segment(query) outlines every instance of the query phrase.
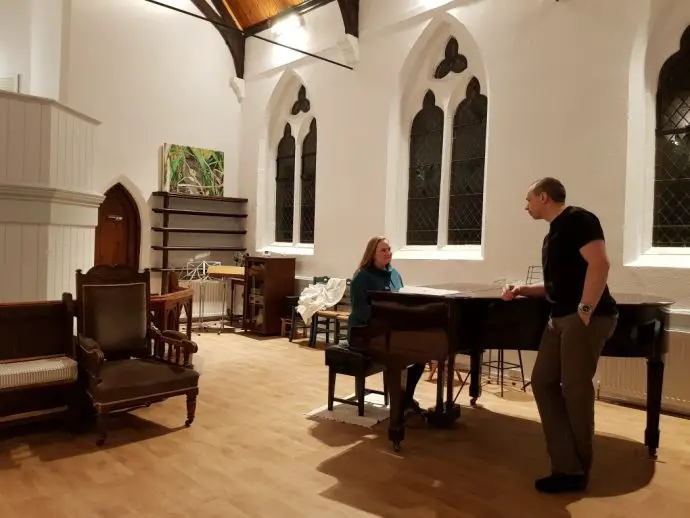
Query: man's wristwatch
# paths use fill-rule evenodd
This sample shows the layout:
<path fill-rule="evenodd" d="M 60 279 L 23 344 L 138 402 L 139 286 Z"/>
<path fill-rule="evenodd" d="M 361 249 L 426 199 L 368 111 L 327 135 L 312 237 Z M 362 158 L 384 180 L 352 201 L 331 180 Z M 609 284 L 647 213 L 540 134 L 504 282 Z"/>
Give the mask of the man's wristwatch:
<path fill-rule="evenodd" d="M 588 304 L 583 303 L 579 303 L 581 304 L 578 304 L 578 311 L 584 314 L 588 314 L 592 311 L 592 306 Z"/>

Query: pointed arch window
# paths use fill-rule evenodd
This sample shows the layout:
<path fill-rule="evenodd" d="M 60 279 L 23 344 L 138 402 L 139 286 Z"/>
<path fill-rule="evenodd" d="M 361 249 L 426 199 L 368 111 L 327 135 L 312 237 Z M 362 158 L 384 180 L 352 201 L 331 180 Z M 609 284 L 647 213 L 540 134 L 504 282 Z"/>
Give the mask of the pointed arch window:
<path fill-rule="evenodd" d="M 315 193 L 316 181 L 317 127 L 316 119 L 312 119 L 310 124 L 309 131 L 304 140 L 302 146 L 301 177 L 300 216 L 300 243 L 314 243 L 315 217 L 316 191 Z"/>
<path fill-rule="evenodd" d="M 293 237 L 295 174 L 296 143 L 291 126 L 288 122 L 285 126 L 283 135 L 279 142 L 276 157 L 276 196 L 275 217 L 276 221 L 275 228 L 275 242 L 293 242 Z"/>
<path fill-rule="evenodd" d="M 274 247 L 282 253 L 289 247 L 295 253 L 303 254 L 313 250 L 315 231 L 317 140 L 317 122 L 311 113 L 311 104 L 304 86 L 294 89 L 295 97 L 287 97 L 276 109 L 275 122 L 282 124 L 282 135 L 273 148 L 275 158 L 274 211 L 274 222 L 268 247 Z"/>
<path fill-rule="evenodd" d="M 424 96 L 422 108 L 413 119 L 410 136 L 410 150 L 407 219 L 407 245 L 432 245 L 437 243 L 439 215 L 442 159 L 444 114 L 442 109 L 436 105 L 434 93 L 429 89 Z"/>
<path fill-rule="evenodd" d="M 484 172 L 485 168 L 487 108 L 488 104 L 487 97 L 481 94 L 479 81 L 474 76 L 468 84 L 465 98 L 459 105 L 455 112 L 453 124 L 452 159 L 450 173 L 448 228 L 448 245 L 480 245 L 482 232 Z"/>
<path fill-rule="evenodd" d="M 485 163 L 487 130 L 488 98 L 482 91 L 480 81 L 472 72 L 472 62 L 462 53 L 457 39 L 451 36 L 446 42 L 442 59 L 438 63 L 436 54 L 427 58 L 434 66 L 434 73 L 427 79 L 415 77 L 413 91 L 424 88 L 422 106 L 413 117 L 409 135 L 409 158 L 407 176 L 406 238 L 403 253 L 410 251 L 409 257 L 437 257 L 436 252 L 461 254 L 465 257 L 474 257 L 481 252 L 484 206 Z"/>
<path fill-rule="evenodd" d="M 656 120 L 656 147 L 653 220 L 652 229 L 652 247 L 690 247 L 690 26 L 682 36 L 680 49 L 666 61 L 660 72 L 657 93 Z"/>

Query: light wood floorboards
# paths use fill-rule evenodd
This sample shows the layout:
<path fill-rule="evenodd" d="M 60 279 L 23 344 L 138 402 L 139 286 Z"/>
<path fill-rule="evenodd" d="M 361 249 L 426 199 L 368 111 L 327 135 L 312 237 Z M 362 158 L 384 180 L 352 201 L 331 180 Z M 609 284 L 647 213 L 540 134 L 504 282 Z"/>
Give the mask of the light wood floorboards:
<path fill-rule="evenodd" d="M 643 411 L 597 403 L 596 456 L 590 491 L 585 495 L 545 496 L 534 493 L 532 479 L 545 473 L 547 464 L 539 421 L 531 395 L 509 390 L 503 400 L 485 390 L 478 409 L 465 408 L 456 430 L 433 430 L 418 422 L 411 423 L 400 455 L 394 454 L 386 438 L 386 421 L 371 430 L 356 426 L 308 420 L 302 415 L 326 403 L 327 374 L 322 351 L 307 349 L 284 339 L 261 340 L 240 335 L 195 335 L 204 360 L 196 422 L 185 430 L 185 400 L 180 397 L 116 419 L 105 447 L 96 448 L 94 433 L 77 436 L 50 430 L 23 436 L 6 430 L 0 437 L 0 518 L 145 518 L 187 517 L 214 518 L 251 517 L 274 518 L 306 517 L 475 518 L 647 518 L 653 513 L 666 518 L 687 517 L 690 512 L 690 421 L 663 416 L 659 461 L 650 461 L 642 444 L 645 416 Z M 434 384 L 422 380 L 417 396 L 426 406 L 434 402 Z M 337 394 L 353 393 L 353 382 L 338 378 Z M 467 406 L 466 389 L 458 401 Z M 380 388 L 380 378 L 369 381 Z"/>

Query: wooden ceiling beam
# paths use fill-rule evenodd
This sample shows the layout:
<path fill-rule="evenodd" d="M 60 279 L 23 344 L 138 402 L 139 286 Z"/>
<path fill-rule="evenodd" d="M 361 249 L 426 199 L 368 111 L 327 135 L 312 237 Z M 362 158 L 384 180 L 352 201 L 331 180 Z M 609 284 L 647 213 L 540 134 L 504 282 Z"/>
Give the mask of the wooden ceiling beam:
<path fill-rule="evenodd" d="M 192 0 L 193 3 L 208 21 L 212 22 L 222 37 L 229 49 L 234 63 L 236 76 L 241 79 L 244 79 L 245 57 L 245 37 L 242 31 L 240 30 L 231 13 L 223 0 Z M 231 29 L 222 26 L 224 25 L 231 28 Z M 207 2 L 211 1 L 212 5 Z"/>
<path fill-rule="evenodd" d="M 357 38 L 359 37 L 359 0 L 338 0 L 338 4 L 341 12 L 346 34 L 351 35 Z"/>

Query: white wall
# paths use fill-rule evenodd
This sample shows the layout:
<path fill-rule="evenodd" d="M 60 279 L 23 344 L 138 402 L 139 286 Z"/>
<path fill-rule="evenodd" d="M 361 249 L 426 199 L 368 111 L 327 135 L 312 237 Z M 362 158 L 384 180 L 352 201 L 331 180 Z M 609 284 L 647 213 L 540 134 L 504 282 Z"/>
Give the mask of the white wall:
<path fill-rule="evenodd" d="M 646 89 L 654 93 L 656 86 L 645 83 L 645 65 L 640 74 L 639 60 L 647 61 L 647 48 L 663 49 L 665 57 L 677 49 L 681 32 L 690 22 L 690 3 L 647 0 L 580 0 L 571 3 L 548 0 L 501 1 L 363 0 L 360 9 L 359 61 L 353 72 L 255 40 L 248 40 L 247 96 L 243 104 L 240 190 L 260 211 L 255 221 L 271 216 L 265 197 L 265 183 L 273 181 L 266 173 L 267 127 L 276 86 L 287 69 L 296 74 L 306 86 L 319 127 L 315 253 L 298 258 L 299 275 L 351 275 L 367 239 L 375 234 L 396 232 L 395 207 L 404 196 L 397 188 L 400 176 L 407 174 L 399 159 L 406 154 L 404 108 L 400 100 L 413 78 L 432 73 L 427 64 L 443 57 L 443 46 L 428 47 L 434 36 L 455 34 L 472 67 L 480 60 L 478 75 L 489 101 L 483 248 L 480 260 L 438 259 L 403 259 L 398 252 L 395 262 L 408 284 L 524 278 L 528 265 L 540 264 L 540 246 L 547 224 L 533 221 L 524 211 L 524 193 L 531 182 L 546 175 L 559 177 L 567 186 L 569 203 L 585 206 L 598 214 L 603 223 L 612 262 L 611 285 L 615 292 L 652 292 L 674 298 L 680 307 L 690 307 L 690 260 L 678 260 L 678 268 L 624 265 L 635 259 L 624 255 L 627 246 L 637 247 L 643 240 L 644 224 L 631 221 L 627 212 L 642 213 L 644 191 L 625 194 L 635 182 L 653 173 L 653 162 L 630 159 L 631 147 L 640 148 L 628 137 L 633 127 L 641 128 L 643 142 L 654 129 L 644 115 L 629 121 L 637 109 Z M 307 14 L 305 26 L 295 35 L 285 34 L 280 41 L 340 61 L 345 57 L 337 46 L 344 30 L 336 3 Z M 253 243 L 265 242 L 250 224 Z M 430 51 L 434 59 L 423 61 Z M 394 238 L 396 249 L 403 244 Z"/>
<path fill-rule="evenodd" d="M 69 16 L 71 5 L 71 0 L 23 0 L 24 3 L 30 1 L 31 9 L 31 62 L 29 91 L 33 95 L 54 99 L 60 99 L 62 72 L 66 64 L 66 53 L 68 49 L 63 44 L 63 34 L 68 33 Z"/>
<path fill-rule="evenodd" d="M 114 183 L 121 182 L 130 190 L 139 208 L 142 227 L 140 267 L 159 266 L 162 253 L 151 251 L 151 225 L 161 223 L 152 217 L 150 193 L 160 189 L 161 148 L 164 143 L 178 143 L 225 151 L 225 196 L 237 196 L 238 145 L 240 116 L 239 102 L 229 83 L 235 74 L 230 53 L 214 26 L 200 20 L 138 0 L 0 0 L 0 75 L 23 73 L 22 91 L 58 100 L 65 105 L 102 122 L 96 133 L 93 167 L 89 169 L 88 182 L 71 185 L 44 184 L 102 195 Z M 71 235 L 69 228 L 56 224 L 50 235 L 49 255 L 67 242 L 70 257 L 78 257 L 78 267 L 89 268 L 83 257 L 93 257 L 93 224 L 87 235 Z M 48 297 L 59 296 L 65 271 L 74 276 L 75 262 L 65 259 L 62 263 L 54 261 L 48 265 Z M 3 294 L 3 300 L 42 298 L 44 292 L 14 284 L 11 291 Z M 0 116 L 16 140 L 25 135 L 22 117 L 12 117 L 6 109 Z M 22 240 L 12 227 L 1 238 L 4 250 L 22 248 Z M 0 183 L 32 183 L 19 169 L 13 168 Z M 198 14 L 190 0 L 164 0 L 167 4 Z M 178 254 L 170 259 L 178 265 L 195 258 L 195 252 Z M 174 225 L 190 227 L 194 223 L 177 218 Z M 72 126 L 61 128 L 64 136 L 72 131 Z M 17 189 L 10 188 L 3 196 L 11 196 Z M 28 131 L 27 142 L 34 138 Z"/>
<path fill-rule="evenodd" d="M 237 195 L 237 152 L 240 118 L 239 104 L 230 84 L 234 69 L 229 51 L 217 31 L 211 24 L 138 0 L 72 0 L 69 40 L 68 68 L 64 102 L 102 121 L 97 137 L 94 188 L 102 193 L 119 180 L 132 192 L 139 206 L 142 224 L 141 267 L 160 266 L 161 252 L 150 252 L 152 215 L 149 204 L 151 192 L 160 189 L 160 148 L 165 143 L 184 144 L 225 151 L 225 196 Z M 189 0 L 166 0 L 167 4 L 199 14 Z M 176 224 L 187 226 L 178 218 Z"/>
<path fill-rule="evenodd" d="M 0 0 L 0 77 L 14 77 L 21 75 L 20 92 L 58 100 L 59 96 L 63 48 L 62 44 L 63 22 L 68 23 L 69 19 L 65 14 L 69 12 L 70 0 Z"/>
<path fill-rule="evenodd" d="M 30 30 L 31 24 L 31 3 L 27 0 L 0 0 L 0 77 L 15 77 L 20 73 L 23 80 L 29 81 L 31 68 L 31 34 Z M 29 91 L 22 88 L 23 93 Z"/>

